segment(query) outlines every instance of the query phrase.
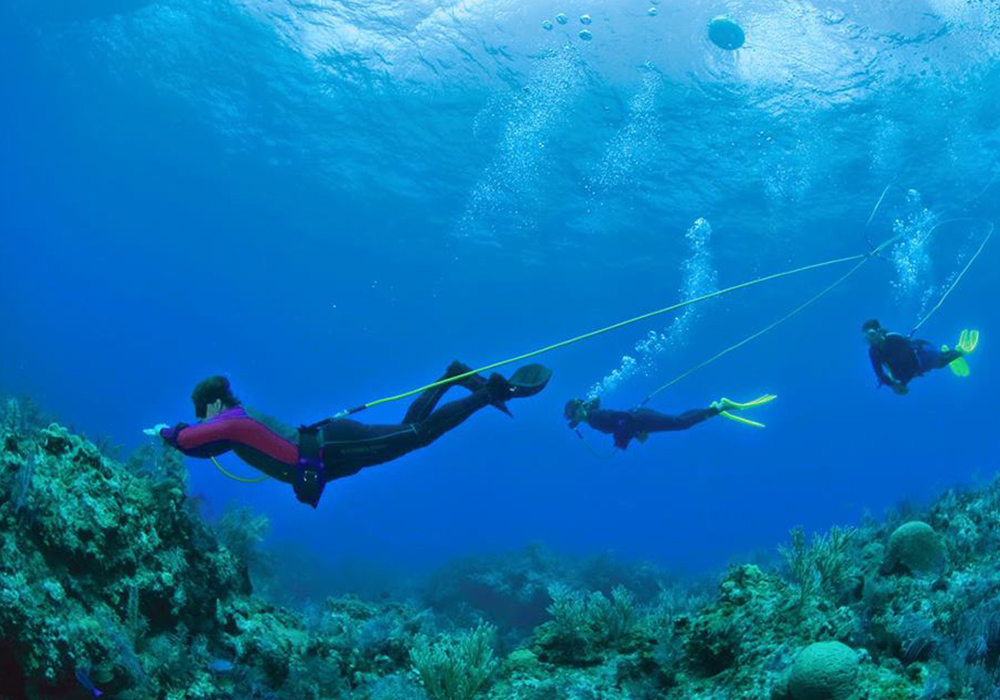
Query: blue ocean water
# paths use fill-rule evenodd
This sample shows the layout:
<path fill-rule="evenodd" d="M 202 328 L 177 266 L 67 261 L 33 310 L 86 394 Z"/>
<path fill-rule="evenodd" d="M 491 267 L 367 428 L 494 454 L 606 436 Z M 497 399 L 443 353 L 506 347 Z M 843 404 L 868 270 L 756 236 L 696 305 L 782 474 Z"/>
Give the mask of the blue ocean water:
<path fill-rule="evenodd" d="M 243 401 L 295 424 L 433 381 L 453 358 L 480 366 L 756 276 L 859 252 L 898 233 L 904 241 L 798 316 L 658 395 L 651 406 L 670 412 L 774 392 L 779 400 L 755 413 L 768 427 L 757 431 L 719 418 L 684 433 L 655 436 L 610 458 L 611 440 L 590 430 L 585 444 L 566 426 L 561 409 L 568 398 L 600 393 L 604 406 L 630 408 L 658 386 L 779 318 L 847 271 L 841 266 L 769 283 L 555 351 L 543 359 L 556 373 L 542 396 L 511 404 L 515 419 L 485 410 L 427 449 L 330 485 L 318 511 L 296 503 L 290 487 L 272 481 L 250 486 L 227 480 L 207 462 L 190 460 L 190 488 L 219 513 L 231 502 L 250 504 L 272 519 L 272 542 L 304 546 L 316 560 L 420 573 L 462 554 L 509 550 L 535 541 L 574 555 L 609 551 L 687 571 L 710 571 L 753 550 L 772 550 L 795 525 L 817 530 L 994 477 L 1000 445 L 992 405 L 1000 387 L 992 340 L 1000 315 L 993 295 L 1000 249 L 989 246 L 920 334 L 937 343 L 954 343 L 963 327 L 984 332 L 967 381 L 943 371 L 915 381 L 906 398 L 876 388 L 858 327 L 871 316 L 905 333 L 927 312 L 962 269 L 996 217 L 1000 145 L 1000 10 L 992 2 L 945 0 L 880 2 L 420 1 L 401 3 L 268 0 L 103 0 L 86 3 L 6 0 L 0 5 L 0 303 L 2 311 L 0 390 L 33 396 L 64 423 L 133 448 L 144 444 L 143 427 L 192 419 L 190 389 L 207 374 L 225 373 Z M 721 13 L 741 22 L 747 46 L 729 53 L 708 42 L 707 23 Z M 406 403 L 393 403 L 358 416 L 381 424 L 401 420 Z M 230 454 L 226 467 L 247 477 L 254 473 Z"/>

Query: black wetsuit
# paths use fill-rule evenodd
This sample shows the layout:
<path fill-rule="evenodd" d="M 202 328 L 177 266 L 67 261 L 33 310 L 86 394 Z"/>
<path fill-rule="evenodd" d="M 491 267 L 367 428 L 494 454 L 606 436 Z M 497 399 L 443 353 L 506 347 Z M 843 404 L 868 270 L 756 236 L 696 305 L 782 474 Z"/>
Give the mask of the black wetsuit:
<path fill-rule="evenodd" d="M 931 370 L 946 367 L 953 361 L 962 356 L 962 352 L 955 350 L 942 351 L 927 341 L 919 339 L 912 339 L 897 333 L 887 333 L 880 346 L 869 346 L 869 355 L 872 366 L 879 382 L 879 386 L 897 383 L 905 386 L 914 378 L 922 375 Z M 885 369 L 889 372 L 887 376 Z"/>
<path fill-rule="evenodd" d="M 332 472 L 328 478 L 333 479 L 355 474 L 364 468 L 393 460 L 409 452 L 429 444 L 464 421 L 478 410 L 491 404 L 491 397 L 485 385 L 464 398 L 449 402 L 437 409 L 437 405 L 447 390 L 455 385 L 451 384 L 430 389 L 419 395 L 409 407 L 400 424 L 366 424 L 350 419 L 332 419 L 320 425 L 320 445 L 324 463 L 331 466 Z"/>
<path fill-rule="evenodd" d="M 294 485 L 299 500 L 317 506 L 324 483 L 358 473 L 363 468 L 390 461 L 429 444 L 479 410 L 496 402 L 498 391 L 480 377 L 469 377 L 461 384 L 471 391 L 468 396 L 436 407 L 451 384 L 428 389 L 414 400 L 400 424 L 369 425 L 350 419 L 331 418 L 312 425 L 296 428 L 249 407 L 238 405 L 195 425 L 180 424 L 160 430 L 161 437 L 174 447 L 192 457 L 210 458 L 232 450 L 247 463 L 274 478 Z M 302 487 L 308 478 L 310 488 Z"/>
<path fill-rule="evenodd" d="M 691 410 L 678 415 L 666 414 L 651 409 L 641 408 L 624 411 L 597 409 L 590 412 L 586 421 L 589 426 L 600 432 L 613 435 L 615 447 L 626 449 L 630 441 L 640 434 L 657 432 L 685 430 L 719 414 L 719 409 L 711 408 Z"/>

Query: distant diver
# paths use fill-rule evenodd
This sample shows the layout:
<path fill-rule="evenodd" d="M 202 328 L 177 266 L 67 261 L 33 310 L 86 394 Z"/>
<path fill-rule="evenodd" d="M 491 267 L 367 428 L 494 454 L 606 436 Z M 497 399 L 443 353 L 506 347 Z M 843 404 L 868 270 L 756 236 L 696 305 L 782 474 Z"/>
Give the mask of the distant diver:
<path fill-rule="evenodd" d="M 595 430 L 614 436 L 614 447 L 625 450 L 633 439 L 644 443 L 650 433 L 686 430 L 717 415 L 722 415 L 738 422 L 756 427 L 765 427 L 760 423 L 734 415 L 732 411 L 748 409 L 768 403 L 777 397 L 769 394 L 747 403 L 739 403 L 723 397 L 706 408 L 690 410 L 677 415 L 664 413 L 646 408 L 637 408 L 625 411 L 600 408 L 600 399 L 571 399 L 565 406 L 564 413 L 571 429 L 577 429 L 578 424 L 585 423 Z"/>
<path fill-rule="evenodd" d="M 178 423 L 174 428 L 162 423 L 144 432 L 151 435 L 158 435 L 170 445 L 191 457 L 211 458 L 231 450 L 251 466 L 280 481 L 292 484 L 298 500 L 316 508 L 327 482 L 356 474 L 363 468 L 387 462 L 428 445 L 484 407 L 493 406 L 510 415 L 505 402 L 510 399 L 530 397 L 543 391 L 551 376 L 551 370 L 543 365 L 531 364 L 520 368 L 508 379 L 494 372 L 488 379 L 476 374 L 426 390 L 413 401 L 400 424 L 369 425 L 347 418 L 330 418 L 311 425 L 295 428 L 242 404 L 232 391 L 228 379 L 217 375 L 201 381 L 194 389 L 192 399 L 199 424 Z M 445 392 L 455 384 L 467 389 L 471 395 L 436 407 Z M 442 380 L 472 372 L 468 366 L 456 361 L 449 366 Z"/>
<path fill-rule="evenodd" d="M 964 357 L 975 350 L 979 341 L 979 330 L 963 330 L 955 348 L 951 349 L 946 345 L 937 348 L 930 342 L 887 331 L 876 318 L 864 322 L 861 329 L 869 345 L 869 357 L 878 381 L 879 388 L 883 385 L 890 386 L 894 392 L 901 395 L 908 393 L 908 384 L 913 379 L 935 369 L 950 367 L 955 375 L 965 377 L 969 375 L 969 367 Z"/>

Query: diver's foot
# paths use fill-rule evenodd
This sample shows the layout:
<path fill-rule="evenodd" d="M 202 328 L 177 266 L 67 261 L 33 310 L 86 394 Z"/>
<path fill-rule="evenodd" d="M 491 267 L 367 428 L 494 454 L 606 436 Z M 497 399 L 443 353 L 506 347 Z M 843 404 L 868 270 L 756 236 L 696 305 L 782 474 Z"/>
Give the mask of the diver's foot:
<path fill-rule="evenodd" d="M 497 373 L 491 374 L 486 384 L 490 397 L 490 403 L 507 414 L 511 415 L 506 406 L 506 400 L 534 396 L 543 390 L 551 377 L 551 369 L 539 364 L 531 364 L 520 368 L 508 379 Z"/>
<path fill-rule="evenodd" d="M 473 374 L 453 383 L 457 385 L 465 388 L 471 392 L 475 392 L 488 386 L 487 379 L 478 374 Z M 448 367 L 446 371 L 446 377 L 456 377 L 473 371 L 473 368 L 455 359 Z M 506 405 L 503 401 L 491 401 L 491 405 L 510 417 L 513 417 Z M 503 392 L 497 388 L 492 395 L 499 395 Z M 500 379 L 506 382 L 501 375 Z"/>
<path fill-rule="evenodd" d="M 461 386 L 467 389 L 472 393 L 486 386 L 487 380 L 479 374 L 473 374 L 455 382 L 456 386 Z M 456 377 L 473 371 L 473 368 L 462 362 L 455 360 L 448 366 L 445 377 Z"/>

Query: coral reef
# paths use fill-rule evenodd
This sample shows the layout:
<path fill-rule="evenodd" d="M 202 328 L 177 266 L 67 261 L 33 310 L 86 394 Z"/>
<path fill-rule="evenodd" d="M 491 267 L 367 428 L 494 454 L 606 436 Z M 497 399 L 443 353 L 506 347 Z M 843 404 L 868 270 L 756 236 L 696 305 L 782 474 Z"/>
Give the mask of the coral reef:
<path fill-rule="evenodd" d="M 854 695 L 856 681 L 858 657 L 854 651 L 840 642 L 817 642 L 805 648 L 796 659 L 792 668 L 788 689 L 795 700 L 847 700 Z"/>
<path fill-rule="evenodd" d="M 255 547 L 267 523 L 241 508 L 228 513 L 215 528 L 204 521 L 187 498 L 184 467 L 174 452 L 143 449 L 123 465 L 107 457 L 94 444 L 56 424 L 40 427 L 27 425 L 15 402 L 5 405 L 0 441 L 0 698 L 73 698 L 89 686 L 113 698 L 333 698 L 350 696 L 353 690 L 383 676 L 411 670 L 410 651 L 414 637 L 425 630 L 419 613 L 394 604 L 376 608 L 349 599 L 331 600 L 311 616 L 278 608 L 253 593 L 248 569 L 256 556 Z"/>
<path fill-rule="evenodd" d="M 256 581 L 268 575 L 259 546 L 267 522 L 247 509 L 233 509 L 213 525 L 206 522 L 187 495 L 184 465 L 171 453 L 147 447 L 123 462 L 57 424 L 36 425 L 15 402 L 4 402 L 0 424 L 0 699 L 79 698 L 99 692 L 121 699 L 472 700 L 661 700 L 739 698 L 743 700 L 999 700 L 1000 683 L 1000 486 L 962 493 L 950 491 L 926 510 L 812 536 L 795 528 L 774 563 L 731 565 L 708 593 L 647 566 L 618 564 L 608 559 L 574 563 L 534 547 L 508 555 L 459 561 L 431 576 L 419 597 L 403 602 L 334 596 L 301 608 L 279 607 Z"/>

